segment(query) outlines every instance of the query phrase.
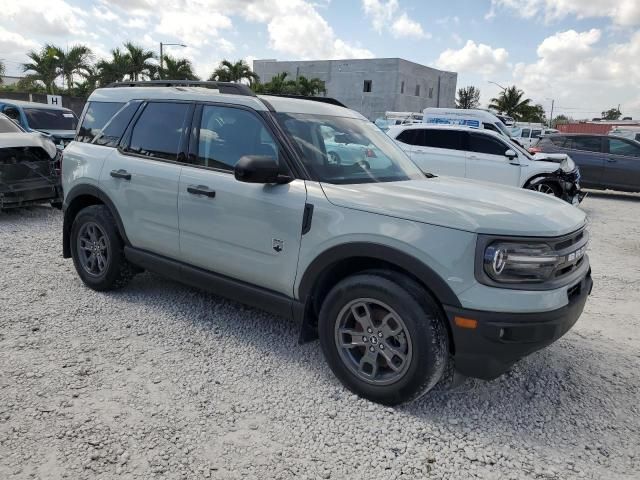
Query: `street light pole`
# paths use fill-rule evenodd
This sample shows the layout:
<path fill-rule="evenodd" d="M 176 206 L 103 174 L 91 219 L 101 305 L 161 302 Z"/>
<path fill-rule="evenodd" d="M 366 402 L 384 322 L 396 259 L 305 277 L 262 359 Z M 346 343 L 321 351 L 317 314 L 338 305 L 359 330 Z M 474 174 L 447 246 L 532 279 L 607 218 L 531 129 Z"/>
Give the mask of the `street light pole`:
<path fill-rule="evenodd" d="M 489 81 L 487 82 L 495 85 L 502 89 L 503 91 L 507 89 L 508 88 L 504 87 L 496 82 L 492 81 Z"/>
<path fill-rule="evenodd" d="M 166 46 L 174 46 L 187 47 L 186 45 L 177 43 L 166 43 L 160 42 L 160 66 L 159 75 L 161 79 L 163 75 L 162 71 L 163 69 L 163 47 Z"/>

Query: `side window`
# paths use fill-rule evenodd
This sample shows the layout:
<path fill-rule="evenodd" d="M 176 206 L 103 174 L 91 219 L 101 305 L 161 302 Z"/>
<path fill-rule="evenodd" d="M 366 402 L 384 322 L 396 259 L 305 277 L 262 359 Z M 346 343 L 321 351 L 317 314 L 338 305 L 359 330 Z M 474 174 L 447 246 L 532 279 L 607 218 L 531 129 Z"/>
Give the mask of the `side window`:
<path fill-rule="evenodd" d="M 425 129 L 423 132 L 422 144 L 427 147 L 447 149 L 458 150 L 463 150 L 463 137 L 466 133 L 453 130 L 447 130 Z"/>
<path fill-rule="evenodd" d="M 180 146 L 181 139 L 189 106 L 188 104 L 151 102 L 147 105 L 135 124 L 131 136 L 130 144 L 127 150 L 131 152 L 150 157 L 176 161 Z"/>
<path fill-rule="evenodd" d="M 531 130 L 527 128 L 528 129 L 522 129 L 521 135 L 521 138 L 529 138 L 530 136 Z"/>
<path fill-rule="evenodd" d="M 637 146 L 629 142 L 620 139 L 608 138 L 609 149 L 609 153 L 616 155 L 633 156 L 637 157 L 640 156 L 640 147 Z"/>
<path fill-rule="evenodd" d="M 99 134 L 94 137 L 93 143 L 99 145 L 113 147 L 117 147 L 120 140 L 131 120 L 140 106 L 140 101 L 133 101 L 135 102 L 130 102 L 123 107 L 110 119 Z"/>
<path fill-rule="evenodd" d="M 249 155 L 261 155 L 278 157 L 278 151 L 277 144 L 258 116 L 248 111 L 238 108 L 204 105 L 202 109 L 202 115 L 200 127 L 198 134 L 198 154 L 195 164 L 207 167 L 231 171 L 242 156 Z"/>
<path fill-rule="evenodd" d="M 581 136 L 571 137 L 570 147 L 577 150 L 593 152 L 601 152 L 601 137 Z"/>
<path fill-rule="evenodd" d="M 418 130 L 416 129 L 407 129 L 400 133 L 396 138 L 398 140 L 406 144 L 413 145 L 418 145 L 417 141 L 418 134 L 417 136 Z"/>
<path fill-rule="evenodd" d="M 497 139 L 490 137 L 492 136 L 475 133 L 469 133 L 469 150 L 473 152 L 494 155 L 504 156 L 505 152 L 509 149 L 509 147 Z"/>
<path fill-rule="evenodd" d="M 531 138 L 540 138 L 541 132 L 541 130 L 535 129 L 531 131 Z"/>
<path fill-rule="evenodd" d="M 567 137 L 559 136 L 555 136 L 549 138 L 552 143 L 556 146 L 560 147 L 564 147 L 567 141 Z"/>
<path fill-rule="evenodd" d="M 117 111 L 125 104 L 121 102 L 89 102 L 85 111 L 82 122 L 75 140 L 81 142 L 90 143 L 100 132 L 100 131 Z"/>

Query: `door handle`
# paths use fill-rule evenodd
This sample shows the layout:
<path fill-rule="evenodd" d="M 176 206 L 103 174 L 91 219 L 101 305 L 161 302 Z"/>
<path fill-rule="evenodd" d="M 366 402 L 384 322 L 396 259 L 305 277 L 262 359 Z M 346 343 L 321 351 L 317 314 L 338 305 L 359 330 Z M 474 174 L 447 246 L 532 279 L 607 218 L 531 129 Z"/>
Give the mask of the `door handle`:
<path fill-rule="evenodd" d="M 607 158 L 607 162 L 612 163 L 618 162 L 617 161 L 617 159 L 609 158 Z"/>
<path fill-rule="evenodd" d="M 131 180 L 131 174 L 126 171 L 127 170 L 120 169 L 118 170 L 113 170 L 110 172 L 110 176 L 114 178 L 117 178 L 127 180 Z"/>
<path fill-rule="evenodd" d="M 216 192 L 215 191 L 210 189 L 209 187 L 201 185 L 197 185 L 197 186 L 192 185 L 187 187 L 187 192 L 194 195 L 202 195 L 206 196 L 210 198 L 214 198 L 216 194 Z"/>

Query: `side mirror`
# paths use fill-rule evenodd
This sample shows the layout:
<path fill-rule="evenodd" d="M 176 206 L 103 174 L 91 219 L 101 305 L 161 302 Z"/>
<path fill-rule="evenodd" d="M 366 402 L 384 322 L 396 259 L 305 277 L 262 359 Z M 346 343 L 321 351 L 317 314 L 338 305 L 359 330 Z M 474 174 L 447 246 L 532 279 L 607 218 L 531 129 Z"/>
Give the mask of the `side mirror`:
<path fill-rule="evenodd" d="M 289 183 L 292 179 L 287 175 L 281 175 L 280 168 L 277 160 L 274 156 L 252 155 L 248 155 L 240 158 L 234 168 L 234 177 L 239 181 L 249 183 L 260 183 L 264 184 L 281 183 Z"/>
<path fill-rule="evenodd" d="M 3 113 L 11 119 L 15 121 L 19 121 L 20 117 L 19 112 L 15 107 L 6 107 L 3 109 Z"/>
<path fill-rule="evenodd" d="M 507 149 L 504 155 L 510 160 L 508 161 L 512 161 L 516 159 L 517 159 L 517 154 L 514 150 L 510 149 Z"/>

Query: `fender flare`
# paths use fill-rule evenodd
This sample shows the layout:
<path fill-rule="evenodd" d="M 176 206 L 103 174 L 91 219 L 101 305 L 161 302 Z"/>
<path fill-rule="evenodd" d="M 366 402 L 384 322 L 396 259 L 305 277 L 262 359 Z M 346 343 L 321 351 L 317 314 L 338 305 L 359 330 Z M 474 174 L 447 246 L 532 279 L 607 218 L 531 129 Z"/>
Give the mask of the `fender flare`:
<path fill-rule="evenodd" d="M 367 257 L 372 258 L 390 263 L 408 272 L 425 284 L 441 304 L 462 308 L 457 296 L 448 284 L 430 267 L 414 257 L 389 246 L 375 243 L 363 242 L 353 242 L 332 247 L 320 254 L 309 264 L 301 278 L 298 289 L 298 297 L 302 302 L 306 302 L 312 294 L 316 282 L 324 272 L 334 265 L 343 260 L 360 257 Z"/>
<path fill-rule="evenodd" d="M 63 224 L 63 258 L 70 258 L 71 254 L 69 240 L 71 228 L 77 210 L 68 208 L 73 204 L 75 199 L 81 196 L 91 196 L 97 199 L 108 208 L 111 214 L 115 220 L 118 231 L 126 245 L 130 245 L 122 220 L 114 204 L 108 195 L 101 189 L 94 185 L 82 184 L 74 187 L 69 191 L 65 197 L 63 208 L 64 213 Z"/>

